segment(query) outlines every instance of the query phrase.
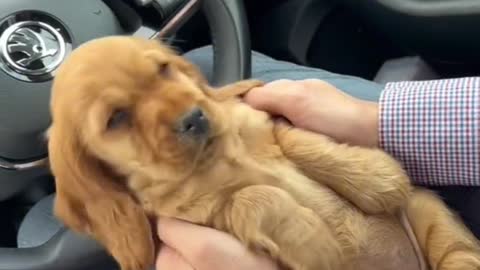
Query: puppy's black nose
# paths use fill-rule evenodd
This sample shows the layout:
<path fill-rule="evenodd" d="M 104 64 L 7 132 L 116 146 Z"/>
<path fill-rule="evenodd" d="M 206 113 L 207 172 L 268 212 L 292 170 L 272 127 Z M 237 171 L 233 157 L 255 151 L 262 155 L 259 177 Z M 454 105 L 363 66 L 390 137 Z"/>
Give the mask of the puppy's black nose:
<path fill-rule="evenodd" d="M 197 107 L 183 117 L 180 123 L 180 131 L 185 134 L 190 135 L 196 136 L 200 136 L 208 134 L 209 128 L 209 122 L 201 109 Z"/>

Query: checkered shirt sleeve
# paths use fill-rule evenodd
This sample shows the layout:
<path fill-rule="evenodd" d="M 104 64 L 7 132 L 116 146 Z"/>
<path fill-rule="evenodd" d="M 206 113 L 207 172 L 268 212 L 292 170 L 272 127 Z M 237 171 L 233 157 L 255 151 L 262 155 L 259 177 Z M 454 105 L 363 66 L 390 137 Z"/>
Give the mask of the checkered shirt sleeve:
<path fill-rule="evenodd" d="M 450 185 L 465 186 L 480 186 L 480 77 L 470 78 L 452 79 L 433 81 L 423 81 L 388 83 L 380 98 L 379 129 L 379 142 L 381 147 L 401 162 L 415 184 L 430 186 L 446 186 Z"/>

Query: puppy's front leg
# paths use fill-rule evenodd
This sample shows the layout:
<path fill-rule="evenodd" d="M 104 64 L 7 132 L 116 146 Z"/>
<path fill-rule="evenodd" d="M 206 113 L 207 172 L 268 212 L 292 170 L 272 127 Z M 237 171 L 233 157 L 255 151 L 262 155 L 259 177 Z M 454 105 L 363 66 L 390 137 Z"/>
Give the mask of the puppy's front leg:
<path fill-rule="evenodd" d="M 425 190 L 419 189 L 414 191 L 406 209 L 407 216 L 420 246 L 432 270 L 480 270 L 480 243 L 471 232 L 461 221 L 458 216 L 451 212 L 442 200 L 432 192 Z"/>
<path fill-rule="evenodd" d="M 412 188 L 408 177 L 397 161 L 381 150 L 350 146 L 336 143 L 327 137 L 290 126 L 284 123 L 277 123 L 275 129 L 277 140 L 285 156 L 298 166 L 311 179 L 327 186 L 347 199 L 367 214 L 393 213 L 399 208 L 405 206 L 410 195 Z"/>
<path fill-rule="evenodd" d="M 252 249 L 260 249 L 266 251 L 274 258 L 278 260 L 293 270 L 334 270 L 341 269 L 342 259 L 342 251 L 332 231 L 324 221 L 310 209 L 300 206 L 287 192 L 275 187 L 262 185 L 258 185 L 245 188 L 235 193 L 231 202 L 225 211 L 226 229 Z"/>
<path fill-rule="evenodd" d="M 210 89 L 207 91 L 209 95 L 219 101 L 223 101 L 233 97 L 237 97 L 241 96 L 245 94 L 254 87 L 258 87 L 264 85 L 263 81 L 252 79 L 244 80 L 240 81 L 215 89 Z"/>

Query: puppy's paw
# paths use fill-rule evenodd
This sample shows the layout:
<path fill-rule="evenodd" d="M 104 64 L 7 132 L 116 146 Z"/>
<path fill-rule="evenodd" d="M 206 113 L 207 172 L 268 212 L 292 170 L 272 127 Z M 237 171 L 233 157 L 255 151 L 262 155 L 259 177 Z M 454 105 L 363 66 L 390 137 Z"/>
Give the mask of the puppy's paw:
<path fill-rule="evenodd" d="M 290 122 L 286 119 L 282 117 L 278 117 L 273 119 L 274 121 L 274 127 L 273 131 L 275 136 L 277 139 L 278 140 L 284 139 L 287 134 L 288 133 L 294 128 Z"/>
<path fill-rule="evenodd" d="M 239 82 L 239 84 L 240 86 L 245 88 L 249 90 L 255 87 L 260 87 L 265 85 L 265 82 L 261 81 L 262 80 L 252 79 L 248 79 L 250 80 L 246 80 Z"/>
<path fill-rule="evenodd" d="M 227 88 L 227 90 L 237 93 L 238 96 L 242 96 L 246 94 L 247 92 L 256 87 L 260 87 L 266 84 L 262 81 L 254 79 L 249 79 L 247 80 L 243 80 L 225 87 Z"/>
<path fill-rule="evenodd" d="M 480 252 L 476 251 L 456 251 L 458 252 L 453 252 L 445 256 L 445 258 L 439 263 L 435 269 L 442 270 L 480 270 Z"/>
<path fill-rule="evenodd" d="M 264 82 L 257 80 L 252 79 L 250 80 L 245 80 L 239 81 L 235 83 L 230 84 L 217 89 L 211 89 L 207 90 L 208 95 L 218 101 L 222 101 L 237 97 L 243 97 L 247 92 L 256 87 L 264 86 Z"/>

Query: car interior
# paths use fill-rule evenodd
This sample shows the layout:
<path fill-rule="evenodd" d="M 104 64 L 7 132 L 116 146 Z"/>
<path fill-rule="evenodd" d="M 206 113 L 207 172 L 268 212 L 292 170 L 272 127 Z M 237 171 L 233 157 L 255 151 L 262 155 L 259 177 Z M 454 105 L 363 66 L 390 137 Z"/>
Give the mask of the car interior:
<path fill-rule="evenodd" d="M 218 85 L 250 77 L 251 49 L 276 59 L 347 75 L 355 76 L 380 83 L 407 80 L 425 80 L 479 75 L 480 37 L 476 30 L 480 22 L 480 1 L 472 0 L 201 0 L 1 0 L 0 5 L 0 146 L 0 270 L 66 270 L 117 269 L 111 258 L 92 240 L 69 231 L 54 217 L 52 209 L 55 193 L 54 179 L 49 172 L 45 133 L 49 123 L 49 92 L 55 69 L 71 50 L 92 39 L 110 35 L 132 35 L 160 39 L 182 53 L 212 44 L 214 48 L 214 77 L 211 84 Z M 54 47 L 49 54 L 43 47 Z"/>

